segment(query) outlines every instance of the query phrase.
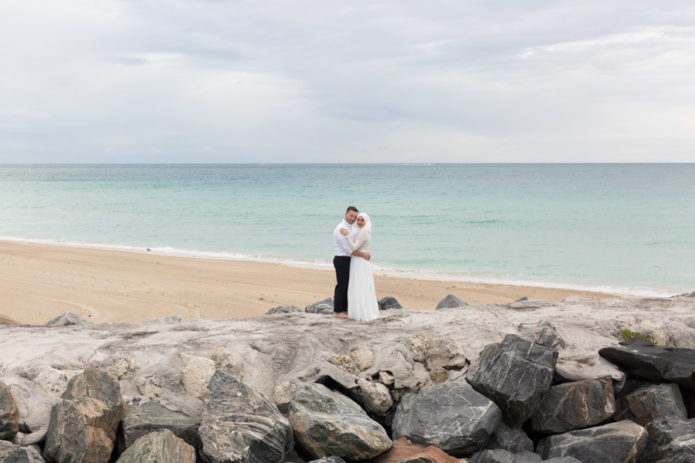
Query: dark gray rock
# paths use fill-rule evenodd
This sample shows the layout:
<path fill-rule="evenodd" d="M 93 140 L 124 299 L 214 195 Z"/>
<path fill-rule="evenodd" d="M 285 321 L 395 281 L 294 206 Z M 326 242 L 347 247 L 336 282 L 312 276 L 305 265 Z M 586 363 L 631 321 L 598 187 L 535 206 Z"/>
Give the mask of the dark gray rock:
<path fill-rule="evenodd" d="M 397 407 L 392 424 L 393 439 L 404 437 L 419 445 L 437 447 L 454 456 L 458 457 L 470 455 L 481 449 L 501 423 L 501 412 L 497 405 L 475 390 L 462 378 L 425 388 L 415 393 L 405 395 Z"/>
<path fill-rule="evenodd" d="M 639 463 L 695 463 L 695 419 L 687 420 L 681 420 L 668 417 L 654 419 L 646 427 L 648 434 L 648 441 L 646 449 L 640 457 Z"/>
<path fill-rule="evenodd" d="M 630 393 L 619 400 L 618 405 L 619 409 L 615 419 L 629 419 L 643 426 L 654 419 L 661 417 L 672 417 L 678 419 L 687 419 L 687 412 L 678 385 L 671 383 L 663 384 L 651 384 L 645 385 Z"/>
<path fill-rule="evenodd" d="M 573 430 L 597 425 L 611 418 L 616 410 L 613 388 L 611 379 L 607 377 L 561 384 L 551 387 L 543 397 L 539 406 L 532 418 L 532 427 L 534 431 L 551 434 L 558 434 Z"/>
<path fill-rule="evenodd" d="M 505 421 L 513 427 L 519 426 L 531 417 L 540 404 L 541 398 L 550 387 L 558 354 L 555 350 L 528 341 L 509 333 L 501 343 L 488 345 L 481 353 L 478 367 L 469 381 L 477 391 L 495 401 L 502 411 Z"/>
<path fill-rule="evenodd" d="M 260 463 L 281 462 L 292 447 L 293 443 L 292 431 L 287 420 L 272 402 L 255 389 L 239 381 L 225 370 L 216 370 L 209 383 L 209 393 L 203 405 L 202 421 L 199 432 L 202 447 L 201 452 L 204 461 L 208 463 L 233 463 L 237 462 Z"/>
<path fill-rule="evenodd" d="M 61 326 L 84 325 L 91 325 L 92 322 L 78 315 L 69 312 L 61 315 L 52 319 L 46 323 L 46 326 Z"/>
<path fill-rule="evenodd" d="M 345 463 L 345 462 L 342 458 L 335 456 L 329 456 L 331 457 L 327 457 L 314 460 L 313 460 L 308 463 Z"/>
<path fill-rule="evenodd" d="M 691 292 L 689 292 L 683 293 L 677 296 L 680 297 L 684 297 L 695 298 L 695 291 Z"/>
<path fill-rule="evenodd" d="M 327 298 L 322 300 L 315 303 L 311 304 L 305 308 L 305 313 L 330 314 L 334 314 L 334 304 L 332 296 Z"/>
<path fill-rule="evenodd" d="M 535 450 L 544 458 L 549 458 L 570 456 L 584 462 L 619 463 L 636 462 L 639 455 L 644 449 L 647 443 L 647 431 L 641 426 L 628 420 L 552 436 L 542 439 Z"/>
<path fill-rule="evenodd" d="M 478 452 L 468 459 L 468 463 L 540 463 L 542 459 L 538 454 L 530 451 L 522 451 L 517 453 L 513 453 L 502 449 L 488 449 Z"/>
<path fill-rule="evenodd" d="M 266 315 L 277 314 L 281 314 L 302 312 L 301 308 L 294 306 L 277 306 L 270 309 L 266 312 Z"/>
<path fill-rule="evenodd" d="M 436 307 L 436 311 L 437 310 L 448 308 L 455 308 L 459 307 L 468 306 L 469 304 L 460 299 L 454 295 L 450 294 L 440 301 Z"/>
<path fill-rule="evenodd" d="M 402 309 L 402 307 L 400 303 L 393 297 L 385 297 L 378 301 L 379 307 L 380 310 L 401 309 Z"/>
<path fill-rule="evenodd" d="M 196 453 L 194 448 L 181 439 L 177 437 L 170 431 L 166 429 L 162 429 L 145 435 L 136 440 L 127 450 L 121 454 L 116 463 L 152 463 L 156 462 L 177 463 L 196 463 Z"/>
<path fill-rule="evenodd" d="M 631 341 L 629 342 L 621 342 L 622 347 L 607 347 L 600 350 L 599 354 L 625 371 L 630 377 L 645 379 L 654 382 L 672 382 L 682 385 L 691 389 L 695 389 L 695 349 L 679 348 L 669 348 L 655 345 L 641 341 Z"/>
<path fill-rule="evenodd" d="M 518 453 L 522 451 L 534 451 L 534 446 L 533 442 L 521 428 L 511 428 L 502 421 L 487 443 L 485 448 L 492 449 L 499 449 L 506 450 L 513 453 Z"/>
<path fill-rule="evenodd" d="M 519 326 L 519 330 L 523 338 L 530 339 L 534 339 L 534 343 L 553 349 L 565 348 L 565 342 L 552 324 L 544 320 L 542 320 L 535 324 L 529 323 L 524 323 Z"/>
<path fill-rule="evenodd" d="M 124 410 L 123 401 L 118 381 L 105 371 L 98 369 L 89 369 L 71 379 L 64 394 L 64 399 L 52 408 L 49 426 L 43 455 L 46 460 L 60 463 L 77 462 L 107 462 L 113 450 L 117 429 Z"/>
<path fill-rule="evenodd" d="M 321 384 L 306 384 L 299 388 L 289 407 L 289 419 L 297 440 L 309 454 L 316 458 L 335 456 L 352 460 L 366 460 L 377 456 L 391 448 L 392 443 L 383 427 L 369 417 L 357 403 L 337 392 L 332 391 Z"/>
<path fill-rule="evenodd" d="M 542 463 L 584 463 L 571 456 L 564 456 L 566 457 L 561 457 L 553 458 L 545 460 L 542 460 Z"/>
<path fill-rule="evenodd" d="M 38 451 L 30 447 L 23 447 L 4 440 L 0 440 L 0 463 L 46 463 Z"/>
<path fill-rule="evenodd" d="M 120 429 L 120 439 L 123 443 L 122 449 L 130 447 L 138 439 L 155 431 L 167 429 L 193 447 L 199 447 L 198 430 L 201 420 L 168 409 L 154 400 L 140 405 L 126 405 Z"/>
<path fill-rule="evenodd" d="M 0 440 L 11 440 L 19 430 L 19 414 L 16 402 L 9 386 L 0 381 Z"/>

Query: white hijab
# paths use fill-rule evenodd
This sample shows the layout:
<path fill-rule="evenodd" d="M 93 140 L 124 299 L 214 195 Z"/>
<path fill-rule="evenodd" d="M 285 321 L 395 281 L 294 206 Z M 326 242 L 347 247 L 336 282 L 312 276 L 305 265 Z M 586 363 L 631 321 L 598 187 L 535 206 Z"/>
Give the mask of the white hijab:
<path fill-rule="evenodd" d="M 367 214 L 363 212 L 362 212 L 358 214 L 358 217 L 363 217 L 365 221 L 365 226 L 361 228 L 357 227 L 357 231 L 361 233 L 362 232 L 369 233 L 371 236 L 372 228 L 372 224 L 371 220 Z"/>

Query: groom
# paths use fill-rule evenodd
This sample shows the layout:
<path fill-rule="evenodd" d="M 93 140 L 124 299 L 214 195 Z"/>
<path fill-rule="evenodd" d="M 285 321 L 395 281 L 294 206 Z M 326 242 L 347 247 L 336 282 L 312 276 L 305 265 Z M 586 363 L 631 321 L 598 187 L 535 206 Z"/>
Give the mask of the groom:
<path fill-rule="evenodd" d="M 334 308 L 335 316 L 339 318 L 347 318 L 348 302 L 347 297 L 350 273 L 350 263 L 351 255 L 355 255 L 370 260 L 370 252 L 352 251 L 347 241 L 346 237 L 341 234 L 340 230 L 344 228 L 348 230 L 350 238 L 354 240 L 356 232 L 353 226 L 359 212 L 357 208 L 353 206 L 349 206 L 345 213 L 344 220 L 339 223 L 334 230 L 333 237 L 335 252 L 335 256 L 333 260 L 334 267 L 336 271 L 336 278 L 337 282 L 334 293 Z"/>

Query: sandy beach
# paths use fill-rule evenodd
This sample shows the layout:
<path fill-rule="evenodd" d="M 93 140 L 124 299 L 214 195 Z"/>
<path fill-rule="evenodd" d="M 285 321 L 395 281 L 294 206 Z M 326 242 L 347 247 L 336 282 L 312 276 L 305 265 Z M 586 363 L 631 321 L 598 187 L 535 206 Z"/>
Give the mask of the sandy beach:
<path fill-rule="evenodd" d="M 7 241 L 0 241 L 0 320 L 4 317 L 19 323 L 42 324 L 61 313 L 72 312 L 96 322 L 133 322 L 174 315 L 186 320 L 202 318 L 221 319 L 256 316 L 277 305 L 294 305 L 302 307 L 332 295 L 335 279 L 334 271 L 266 263 L 218 260 Z M 504 303 L 513 301 L 522 296 L 557 301 L 571 295 L 594 298 L 613 297 L 609 294 L 563 289 L 405 278 L 377 275 L 375 280 L 378 297 L 393 296 L 407 309 L 434 309 L 439 301 L 448 294 L 454 294 L 471 304 Z"/>

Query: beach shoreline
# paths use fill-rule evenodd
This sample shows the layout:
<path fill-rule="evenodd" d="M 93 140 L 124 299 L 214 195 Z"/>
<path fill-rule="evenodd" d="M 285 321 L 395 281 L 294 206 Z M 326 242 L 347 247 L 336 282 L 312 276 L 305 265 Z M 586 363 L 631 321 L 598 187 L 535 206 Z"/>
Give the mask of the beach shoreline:
<path fill-rule="evenodd" d="M 332 269 L 264 262 L 169 255 L 156 253 L 114 250 L 19 241 L 0 240 L 0 315 L 20 323 L 41 324 L 62 313 L 72 312 L 96 322 L 133 322 L 175 315 L 187 320 L 203 318 L 214 319 L 240 318 L 261 315 L 274 306 L 287 305 L 305 306 L 332 295 L 335 279 Z M 407 309 L 431 310 L 448 294 L 453 294 L 471 304 L 509 303 L 523 296 L 551 301 L 559 301 L 569 296 L 604 298 L 625 296 L 606 292 L 526 285 L 496 284 L 445 279 L 419 278 L 389 274 L 376 274 L 375 281 L 378 297 L 393 296 Z"/>

